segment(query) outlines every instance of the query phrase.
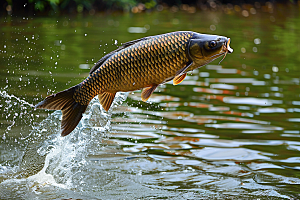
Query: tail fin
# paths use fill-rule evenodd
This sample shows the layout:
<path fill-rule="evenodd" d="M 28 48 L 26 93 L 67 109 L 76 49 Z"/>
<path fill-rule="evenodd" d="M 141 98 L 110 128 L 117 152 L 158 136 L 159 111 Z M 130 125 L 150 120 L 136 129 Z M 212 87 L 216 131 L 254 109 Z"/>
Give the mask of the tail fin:
<path fill-rule="evenodd" d="M 43 101 L 37 104 L 35 107 L 38 108 L 53 110 L 62 110 L 62 116 L 61 131 L 61 136 L 65 136 L 72 132 L 75 128 L 81 119 L 82 115 L 85 111 L 87 107 L 87 105 L 80 105 L 82 104 L 76 102 L 73 98 L 74 93 L 76 89 L 80 85 L 77 85 L 58 93 L 49 96 Z"/>

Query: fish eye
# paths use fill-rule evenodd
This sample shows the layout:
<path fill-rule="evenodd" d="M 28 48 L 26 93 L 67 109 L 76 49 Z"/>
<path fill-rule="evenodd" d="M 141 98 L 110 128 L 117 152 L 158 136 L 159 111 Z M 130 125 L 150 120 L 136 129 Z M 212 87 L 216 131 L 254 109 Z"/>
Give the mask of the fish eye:
<path fill-rule="evenodd" d="M 217 44 L 217 42 L 215 41 L 210 41 L 209 46 L 211 47 L 215 47 Z"/>

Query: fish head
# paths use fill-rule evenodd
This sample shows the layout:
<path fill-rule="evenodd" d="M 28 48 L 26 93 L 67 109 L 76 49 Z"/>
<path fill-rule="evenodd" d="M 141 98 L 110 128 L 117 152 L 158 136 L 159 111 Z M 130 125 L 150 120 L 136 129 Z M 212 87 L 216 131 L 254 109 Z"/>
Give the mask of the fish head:
<path fill-rule="evenodd" d="M 196 33 L 194 37 L 190 39 L 188 49 L 188 53 L 193 62 L 198 65 L 201 66 L 210 62 L 223 55 L 229 54 L 233 52 L 233 49 L 229 47 L 230 42 L 230 38 L 229 38 L 222 36 L 214 35 L 200 34 Z"/>

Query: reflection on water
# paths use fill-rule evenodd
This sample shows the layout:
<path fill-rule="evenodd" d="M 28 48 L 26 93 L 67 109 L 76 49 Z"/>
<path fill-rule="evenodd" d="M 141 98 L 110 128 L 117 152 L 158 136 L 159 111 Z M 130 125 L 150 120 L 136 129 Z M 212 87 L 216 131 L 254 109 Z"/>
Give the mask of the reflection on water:
<path fill-rule="evenodd" d="M 0 64 L 0 122 L 0 196 L 5 198 L 44 199 L 72 198 L 91 199 L 118 199 L 155 198 L 194 199 L 203 197 L 222 198 L 241 198 L 245 197 L 258 198 L 264 196 L 280 198 L 299 198 L 298 188 L 300 183 L 299 165 L 300 161 L 300 107 L 299 82 L 300 44 L 298 40 L 300 20 L 294 9 L 287 10 L 281 8 L 287 17 L 283 18 L 280 13 L 248 12 L 247 16 L 240 11 L 232 11 L 226 14 L 215 12 L 204 12 L 192 14 L 155 12 L 130 16 L 102 16 L 82 18 L 10 18 L 2 19 L 1 25 L 2 37 L 0 44 L 2 60 Z M 170 83 L 159 87 L 147 103 L 140 101 L 140 92 L 119 95 L 112 110 L 108 113 L 104 112 L 97 100 L 93 100 L 79 125 L 69 137 L 59 137 L 61 112 L 35 110 L 31 107 L 48 94 L 60 91 L 78 83 L 88 74 L 89 69 L 104 53 L 113 50 L 117 44 L 149 35 L 153 35 L 176 30 L 188 30 L 229 36 L 235 52 L 227 57 L 220 65 L 217 61 L 191 73 L 180 85 L 174 86 Z M 147 32 L 139 32 L 131 28 L 141 28 Z M 127 30 L 132 34 L 124 34 Z"/>

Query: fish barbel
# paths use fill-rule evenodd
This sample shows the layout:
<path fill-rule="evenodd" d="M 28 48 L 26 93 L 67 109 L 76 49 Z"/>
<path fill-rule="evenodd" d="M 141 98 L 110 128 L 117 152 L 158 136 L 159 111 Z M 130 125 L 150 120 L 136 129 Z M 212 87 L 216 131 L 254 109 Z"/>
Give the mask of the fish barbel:
<path fill-rule="evenodd" d="M 186 76 L 187 72 L 203 66 L 221 56 L 234 51 L 229 47 L 230 39 L 222 36 L 202 34 L 189 31 L 178 31 L 159 35 L 146 37 L 125 43 L 120 47 L 101 58 L 91 69 L 89 77 L 79 84 L 61 92 L 46 97 L 45 100 L 37 104 L 36 108 L 55 110 L 62 110 L 61 136 L 65 136 L 72 132 L 78 124 L 90 101 L 97 95 L 101 104 L 106 111 L 108 111 L 114 99 L 116 93 L 122 91 L 124 92 L 142 89 L 141 97 L 143 101 L 147 101 L 158 85 L 162 84 L 173 79 L 173 84 L 176 85 L 182 82 Z"/>

